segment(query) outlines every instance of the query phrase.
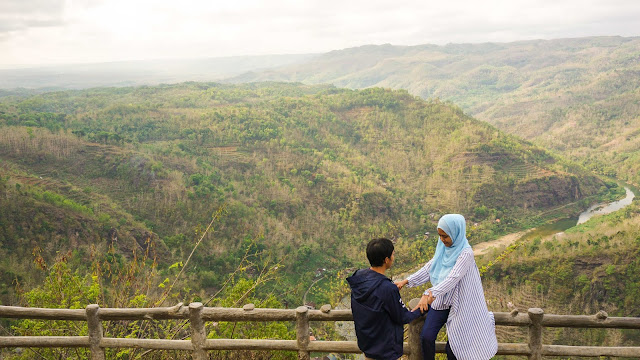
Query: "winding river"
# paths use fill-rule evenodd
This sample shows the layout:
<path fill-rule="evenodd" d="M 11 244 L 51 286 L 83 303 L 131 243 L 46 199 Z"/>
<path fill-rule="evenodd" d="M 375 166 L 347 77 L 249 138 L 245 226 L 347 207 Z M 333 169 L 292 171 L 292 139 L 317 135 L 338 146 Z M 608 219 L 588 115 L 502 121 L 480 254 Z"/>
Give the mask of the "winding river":
<path fill-rule="evenodd" d="M 536 237 L 545 237 L 560 233 L 575 226 L 586 222 L 594 216 L 607 214 L 621 209 L 631 204 L 635 197 L 635 194 L 629 186 L 624 186 L 626 193 L 625 198 L 610 203 L 598 204 L 591 206 L 577 217 L 559 219 L 551 223 L 543 225 L 539 227 L 507 235 L 495 240 L 474 245 L 473 247 L 475 256 L 486 254 L 492 248 L 502 246 L 506 246 L 518 240 L 525 240 L 532 239 Z"/>
<path fill-rule="evenodd" d="M 634 192 L 628 187 L 624 187 L 626 192 L 626 196 L 621 200 L 606 204 L 597 204 L 592 206 L 578 216 L 577 224 L 581 224 L 587 221 L 595 215 L 607 214 L 621 209 L 631 204 L 635 196 Z"/>

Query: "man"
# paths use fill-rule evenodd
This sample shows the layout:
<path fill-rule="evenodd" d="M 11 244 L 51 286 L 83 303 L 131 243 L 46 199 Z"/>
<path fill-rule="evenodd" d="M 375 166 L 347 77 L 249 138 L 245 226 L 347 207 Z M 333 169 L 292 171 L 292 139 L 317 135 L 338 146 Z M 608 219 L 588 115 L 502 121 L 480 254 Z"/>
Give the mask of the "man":
<path fill-rule="evenodd" d="M 395 360 L 401 357 L 403 353 L 403 325 L 409 323 L 419 317 L 421 313 L 418 307 L 412 311 L 408 310 L 402 300 L 397 286 L 389 278 L 385 276 L 385 272 L 393 265 L 395 255 L 393 243 L 384 237 L 369 241 L 366 250 L 367 257 L 371 266 L 369 269 L 360 269 L 347 279 L 352 291 L 351 298 L 351 305 L 355 326 L 358 346 L 368 359 L 385 360 Z M 428 300 L 433 301 L 433 296 Z"/>

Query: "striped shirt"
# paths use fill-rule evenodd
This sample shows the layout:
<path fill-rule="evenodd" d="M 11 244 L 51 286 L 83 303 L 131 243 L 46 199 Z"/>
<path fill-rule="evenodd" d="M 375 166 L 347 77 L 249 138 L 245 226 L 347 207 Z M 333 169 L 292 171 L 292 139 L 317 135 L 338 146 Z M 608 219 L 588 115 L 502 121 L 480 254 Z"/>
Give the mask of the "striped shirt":
<path fill-rule="evenodd" d="M 472 249 L 468 248 L 462 251 L 446 279 L 437 285 L 427 290 L 425 294 L 430 290 L 435 298 L 431 305 L 435 310 L 451 309 L 446 325 L 447 333 L 451 349 L 458 360 L 484 360 L 489 359 L 497 353 L 497 341 L 495 333 L 495 324 L 493 313 L 488 311 L 479 272 L 476 265 Z M 413 287 L 427 283 L 430 279 L 431 260 L 422 268 L 408 277 L 408 287 Z"/>

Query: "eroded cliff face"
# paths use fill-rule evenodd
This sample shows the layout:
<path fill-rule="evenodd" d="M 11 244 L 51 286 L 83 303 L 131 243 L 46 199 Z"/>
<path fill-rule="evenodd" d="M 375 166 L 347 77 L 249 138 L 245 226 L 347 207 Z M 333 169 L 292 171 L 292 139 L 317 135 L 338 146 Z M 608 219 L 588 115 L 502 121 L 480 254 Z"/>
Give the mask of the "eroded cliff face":
<path fill-rule="evenodd" d="M 521 202 L 523 207 L 528 208 L 534 207 L 539 208 L 546 208 L 568 203 L 580 200 L 584 196 L 578 179 L 574 176 L 555 175 L 550 177 L 542 179 L 536 179 L 518 184 L 514 187 L 512 195 L 513 199 L 516 203 Z"/>
<path fill-rule="evenodd" d="M 580 200 L 586 197 L 594 195 L 605 185 L 602 181 L 594 177 L 588 177 L 580 178 L 574 175 L 556 174 L 548 176 L 518 181 L 501 188 L 497 188 L 489 184 L 485 184 L 478 189 L 474 196 L 474 202 L 485 204 L 493 204 L 499 206 L 499 203 L 510 204 L 517 204 L 525 209 L 548 209 L 559 206 L 567 205 Z"/>

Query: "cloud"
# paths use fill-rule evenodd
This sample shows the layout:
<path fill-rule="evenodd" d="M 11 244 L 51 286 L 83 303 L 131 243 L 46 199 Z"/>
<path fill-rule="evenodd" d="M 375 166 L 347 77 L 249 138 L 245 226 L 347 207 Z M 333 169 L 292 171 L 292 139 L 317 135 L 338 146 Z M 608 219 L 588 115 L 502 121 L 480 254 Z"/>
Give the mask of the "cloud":
<path fill-rule="evenodd" d="M 0 64 L 35 62 L 96 62 L 133 59 L 174 58 L 321 52 L 368 44 L 392 43 L 396 45 L 437 44 L 468 42 L 504 42 L 529 39 L 607 35 L 638 36 L 640 32 L 636 22 L 640 15 L 640 0 L 449 0 L 445 1 L 403 0 L 398 1 L 378 0 L 233 0 L 0 0 Z"/>
<path fill-rule="evenodd" d="M 0 33 L 22 30 L 34 27 L 49 27 L 62 25 L 65 21 L 64 14 L 65 4 L 65 0 L 2 0 L 0 3 Z"/>

